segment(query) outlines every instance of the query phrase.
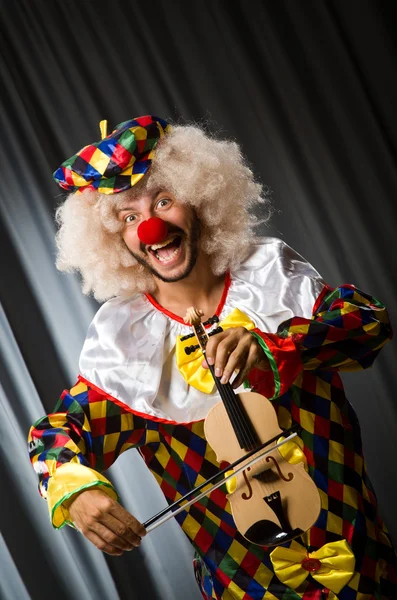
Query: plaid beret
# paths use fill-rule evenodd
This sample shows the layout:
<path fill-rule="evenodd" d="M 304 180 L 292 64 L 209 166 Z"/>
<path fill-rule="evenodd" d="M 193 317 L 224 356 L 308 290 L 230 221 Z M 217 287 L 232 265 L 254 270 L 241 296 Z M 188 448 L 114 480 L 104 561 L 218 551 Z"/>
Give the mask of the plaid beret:
<path fill-rule="evenodd" d="M 134 186 L 144 175 L 150 167 L 154 154 L 154 149 L 158 142 L 170 129 L 170 125 L 164 120 L 154 116 L 143 116 L 120 123 L 110 134 L 98 142 L 86 146 L 62 164 L 53 174 L 55 181 L 64 189 L 71 191 L 82 191 L 86 189 L 94 189 L 104 194 L 112 194 L 121 192 Z"/>

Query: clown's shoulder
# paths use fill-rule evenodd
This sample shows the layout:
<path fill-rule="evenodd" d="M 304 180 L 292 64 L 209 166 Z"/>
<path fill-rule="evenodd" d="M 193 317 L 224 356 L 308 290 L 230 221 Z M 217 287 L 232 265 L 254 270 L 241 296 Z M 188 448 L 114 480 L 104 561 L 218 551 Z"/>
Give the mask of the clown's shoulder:
<path fill-rule="evenodd" d="M 257 290 L 263 298 L 267 298 L 267 310 L 271 309 L 278 312 L 280 306 L 287 307 L 297 315 L 310 317 L 316 300 L 326 287 L 326 283 L 318 272 L 308 261 L 281 239 L 273 237 L 262 237 L 255 240 L 248 255 L 239 267 L 231 272 L 231 279 L 247 286 L 247 290 L 253 288 Z"/>
<path fill-rule="evenodd" d="M 118 331 L 122 329 L 128 328 L 137 320 L 142 316 L 142 310 L 145 314 L 148 309 L 148 304 L 145 295 L 138 293 L 128 296 L 119 296 L 113 297 L 103 303 L 96 313 L 88 330 L 87 338 L 93 331 L 93 325 L 96 332 L 100 333 L 103 329 L 107 330 L 110 325 L 116 337 Z"/>
<path fill-rule="evenodd" d="M 112 369 L 116 365 L 128 364 L 132 361 L 138 361 L 143 357 L 150 357 L 158 342 L 160 345 L 167 332 L 167 319 L 161 312 L 154 310 L 144 294 L 135 294 L 128 297 L 115 297 L 107 301 L 99 308 L 88 329 L 87 334 L 80 356 L 80 373 L 90 381 L 101 387 L 98 378 L 98 374 Z"/>
<path fill-rule="evenodd" d="M 258 237 L 252 244 L 249 253 L 239 268 L 235 270 L 234 274 L 242 276 L 252 273 L 253 277 L 262 279 L 267 278 L 270 273 L 280 270 L 288 277 L 288 273 L 292 277 L 296 275 L 308 277 L 320 281 L 324 285 L 325 283 L 321 276 L 318 272 L 308 261 L 292 248 L 283 240 L 274 237 Z"/>

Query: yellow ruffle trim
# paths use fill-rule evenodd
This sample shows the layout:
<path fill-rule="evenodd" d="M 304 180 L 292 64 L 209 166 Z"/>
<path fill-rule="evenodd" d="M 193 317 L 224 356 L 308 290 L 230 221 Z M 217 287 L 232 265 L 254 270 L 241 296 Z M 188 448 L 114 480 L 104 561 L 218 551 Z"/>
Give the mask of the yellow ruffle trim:
<path fill-rule="evenodd" d="M 96 471 L 83 465 L 74 463 L 65 463 L 56 469 L 55 474 L 50 478 L 47 493 L 47 500 L 51 521 L 54 528 L 58 529 L 67 524 L 73 525 L 68 508 L 74 496 L 86 489 L 93 488 L 99 489 L 116 501 L 118 498 L 117 494 L 111 483 L 102 475 Z"/>

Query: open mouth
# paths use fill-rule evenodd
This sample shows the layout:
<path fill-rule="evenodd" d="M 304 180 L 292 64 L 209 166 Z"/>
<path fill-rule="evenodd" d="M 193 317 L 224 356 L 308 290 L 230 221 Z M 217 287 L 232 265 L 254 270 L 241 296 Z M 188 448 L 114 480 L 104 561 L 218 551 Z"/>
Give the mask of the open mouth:
<path fill-rule="evenodd" d="M 169 263 L 175 259 L 179 254 L 181 249 L 181 245 L 182 239 L 180 235 L 175 234 L 166 238 L 162 243 L 154 244 L 148 247 L 149 252 L 159 261 L 164 264 Z"/>

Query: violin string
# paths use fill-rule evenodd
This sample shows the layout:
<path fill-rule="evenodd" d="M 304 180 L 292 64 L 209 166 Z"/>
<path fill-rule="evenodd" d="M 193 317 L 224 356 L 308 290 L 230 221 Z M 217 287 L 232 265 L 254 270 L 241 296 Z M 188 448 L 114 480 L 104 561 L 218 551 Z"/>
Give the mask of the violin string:
<path fill-rule="evenodd" d="M 251 421 L 247 425 L 247 415 L 246 415 L 240 399 L 233 389 L 230 383 L 228 383 L 217 386 L 226 410 L 229 415 L 230 420 L 235 422 L 239 428 L 240 438 L 244 445 L 245 449 L 250 450 L 260 445 L 259 438 L 255 439 L 256 432 L 253 434 Z M 265 495 L 269 495 L 269 486 L 271 494 L 275 491 L 275 486 L 270 483 L 266 483 L 266 488 L 264 483 L 259 478 L 258 483 L 264 491 Z M 209 338 L 207 333 L 203 327 L 202 329 L 206 338 L 203 350 L 205 356 L 205 348 Z M 262 463 L 264 467 L 266 467 L 264 458 L 258 463 Z M 216 378 L 213 368 L 211 368 L 212 375 Z M 198 337 L 196 331 L 196 337 Z"/>
<path fill-rule="evenodd" d="M 239 398 L 235 393 L 230 384 L 224 384 L 224 389 L 230 403 L 232 405 L 234 414 L 238 413 L 240 416 L 240 422 L 244 427 L 246 420 L 246 415 L 243 414 L 243 407 Z M 262 497 L 271 495 L 278 490 L 276 484 L 271 482 L 264 482 L 259 478 L 257 478 L 257 483 L 260 487 Z M 245 440 L 246 449 L 252 449 L 261 444 L 258 439 L 254 440 L 250 427 L 245 427 L 246 431 Z M 259 468 L 259 473 L 268 470 L 269 466 L 266 462 L 266 458 L 263 458 L 257 462 L 255 471 L 258 472 L 258 466 Z M 251 486 L 253 482 L 254 475 L 249 476 L 246 472 L 247 479 L 249 477 L 249 484 Z M 237 414 L 237 420 L 239 418 Z"/>
<path fill-rule="evenodd" d="M 238 396 L 234 391 L 230 383 L 228 383 L 217 386 L 226 409 L 231 414 L 234 421 L 239 429 L 240 438 L 246 449 L 253 449 L 260 441 L 254 437 L 251 423 L 247 423 L 247 416 L 244 412 L 241 402 Z M 208 342 L 208 334 L 206 334 L 207 340 Z M 212 368 L 211 370 L 213 375 L 214 375 Z"/>
<path fill-rule="evenodd" d="M 230 384 L 222 384 L 219 390 L 226 409 L 233 417 L 234 422 L 239 428 L 240 438 L 246 449 L 253 449 L 255 444 L 252 434 L 248 425 L 247 425 L 245 416 L 242 411 L 241 403 L 237 395 L 233 391 Z"/>
<path fill-rule="evenodd" d="M 240 419 L 240 424 L 245 425 L 246 419 L 246 415 L 243 414 L 243 408 L 240 400 L 233 390 L 230 384 L 225 384 L 225 391 L 232 406 L 235 407 L 235 413 L 238 413 L 237 419 Z M 265 495 L 269 495 L 277 491 L 275 483 L 269 482 L 264 483 L 258 478 L 258 483 L 262 489 Z M 252 449 L 256 446 L 260 445 L 260 440 L 253 437 L 250 427 L 249 426 L 246 430 L 245 442 L 252 445 L 246 449 Z M 262 470 L 272 470 L 266 462 L 265 457 L 260 461 L 258 461 L 258 467 L 262 466 Z"/>
<path fill-rule="evenodd" d="M 240 399 L 229 383 L 225 384 L 221 384 L 220 394 L 224 403 L 225 409 L 233 415 L 234 422 L 238 424 L 241 437 L 244 442 L 245 449 L 249 450 L 259 446 L 261 442 L 258 438 L 254 438 L 252 430 L 250 426 L 251 422 L 247 426 L 247 415 L 243 413 L 244 409 Z M 257 483 L 260 487 L 262 497 L 271 495 L 277 491 L 279 487 L 276 483 L 271 481 L 263 482 L 260 478 L 256 478 Z M 262 460 L 257 461 L 255 470 L 260 473 L 269 470 L 273 468 L 267 464 L 265 458 L 260 459 Z M 252 486 L 254 478 L 254 473 L 249 477 L 247 472 L 246 477 L 249 478 L 248 485 Z"/>
<path fill-rule="evenodd" d="M 229 405 L 231 406 L 235 415 L 236 420 L 240 428 L 240 431 L 245 440 L 245 445 L 247 450 L 253 449 L 256 444 L 256 440 L 255 440 L 249 424 L 247 422 L 247 418 L 243 411 L 242 405 L 240 400 L 231 387 L 230 384 L 225 384 L 225 392 L 228 398 Z"/>
<path fill-rule="evenodd" d="M 227 394 L 230 405 L 235 408 L 234 412 L 238 421 L 246 429 L 245 438 L 246 449 L 253 449 L 261 443 L 257 435 L 255 429 L 253 433 L 251 420 L 247 426 L 246 423 L 247 416 L 244 412 L 244 408 L 238 396 L 234 391 L 230 383 L 225 384 L 225 390 Z M 270 493 L 276 492 L 276 485 L 268 481 L 265 485 L 259 478 L 258 482 L 268 495 L 269 493 L 268 489 L 270 488 Z M 262 461 L 258 461 L 258 466 L 262 465 L 265 468 L 262 470 L 268 470 L 269 468 L 268 464 L 265 464 L 265 457 Z"/>
<path fill-rule="evenodd" d="M 234 392 L 229 383 L 225 384 L 219 384 L 219 379 L 215 377 L 213 366 L 209 368 L 215 380 L 218 384 L 217 387 L 227 412 L 228 412 L 230 420 L 235 422 L 239 429 L 240 438 L 243 442 L 245 447 L 250 448 L 254 448 L 256 442 L 249 427 L 246 423 L 246 417 L 243 413 L 241 406 L 240 400 Z M 202 350 L 205 358 L 205 350 L 209 338 L 208 334 L 200 322 L 199 326 L 194 328 L 196 336 L 199 342 L 201 336 Z M 205 339 L 202 339 L 203 334 Z"/>
<path fill-rule="evenodd" d="M 227 395 L 230 403 L 235 409 L 240 426 L 244 427 L 246 434 L 246 438 L 245 442 L 251 446 L 246 449 L 252 449 L 259 443 L 259 439 L 255 439 L 256 432 L 252 430 L 252 425 L 249 420 L 247 424 L 247 416 L 245 413 L 244 408 L 238 395 L 234 391 L 230 384 L 225 385 Z"/>
<path fill-rule="evenodd" d="M 219 384 L 218 389 L 224 405 L 226 411 L 233 426 L 233 422 L 239 428 L 236 434 L 239 440 L 239 442 L 243 443 L 243 447 L 249 447 L 250 443 L 249 438 L 249 430 L 244 426 L 244 422 L 241 418 L 239 414 L 239 409 L 236 405 L 234 398 L 231 400 L 227 390 L 226 384 Z M 243 429 L 241 426 L 241 421 L 243 425 Z"/>

